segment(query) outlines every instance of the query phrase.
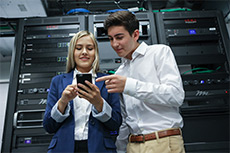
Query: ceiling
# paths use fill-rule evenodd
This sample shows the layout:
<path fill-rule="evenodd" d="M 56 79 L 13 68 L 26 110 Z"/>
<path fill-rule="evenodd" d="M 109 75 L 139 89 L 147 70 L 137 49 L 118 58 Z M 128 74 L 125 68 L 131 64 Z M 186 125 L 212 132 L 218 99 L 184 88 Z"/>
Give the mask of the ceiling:
<path fill-rule="evenodd" d="M 137 7 L 139 8 L 143 8 L 147 10 L 152 10 L 156 9 L 156 10 L 168 8 L 182 7 L 194 9 L 198 10 L 202 8 L 203 1 L 193 0 L 0 0 L 0 36 L 3 37 L 14 36 L 17 23 L 18 19 L 22 18 L 41 17 L 62 16 L 69 15 L 69 11 L 78 8 L 83 8 L 89 10 L 91 14 L 103 13 L 109 10 L 118 9 L 125 9 Z"/>
<path fill-rule="evenodd" d="M 214 3 L 213 7 L 216 7 L 215 3 L 224 3 L 223 5 L 227 6 L 229 11 L 230 0 L 185 0 L 0 0 L 0 62 L 8 56 L 11 56 L 13 48 L 15 32 L 17 25 L 18 20 L 22 18 L 42 17 L 61 16 L 69 15 L 69 11 L 78 8 L 83 8 L 89 10 L 91 14 L 103 13 L 109 10 L 118 9 L 125 9 L 137 7 L 139 8 L 143 8 L 147 10 L 158 10 L 168 8 L 189 8 L 193 10 L 201 10 L 205 8 L 209 3 Z"/>

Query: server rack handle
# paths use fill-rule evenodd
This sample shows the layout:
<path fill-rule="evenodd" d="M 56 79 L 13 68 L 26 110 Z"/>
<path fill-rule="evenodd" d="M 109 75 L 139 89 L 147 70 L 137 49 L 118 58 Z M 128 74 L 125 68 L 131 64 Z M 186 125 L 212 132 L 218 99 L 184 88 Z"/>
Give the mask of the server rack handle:
<path fill-rule="evenodd" d="M 17 126 L 17 120 L 19 112 L 15 112 L 14 114 L 13 123 L 13 127 L 16 128 Z"/>

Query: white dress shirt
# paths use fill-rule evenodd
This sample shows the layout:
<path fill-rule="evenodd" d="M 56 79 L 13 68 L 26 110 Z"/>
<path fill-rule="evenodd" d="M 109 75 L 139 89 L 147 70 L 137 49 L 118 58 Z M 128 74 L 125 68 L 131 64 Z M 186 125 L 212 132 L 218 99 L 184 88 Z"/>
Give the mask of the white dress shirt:
<path fill-rule="evenodd" d="M 132 60 L 124 59 L 122 64 L 117 70 L 116 74 L 128 77 L 127 78 L 123 94 L 122 93 L 121 105 L 123 121 L 116 143 L 118 152 L 125 152 L 129 134 L 146 134 L 165 129 L 171 128 L 182 127 L 183 125 L 183 121 L 181 116 L 179 113 L 179 106 L 183 104 L 184 94 L 181 77 L 173 54 L 169 46 L 163 45 L 154 45 L 148 46 L 146 43 L 142 42 L 132 55 Z"/>
<path fill-rule="evenodd" d="M 87 140 L 88 138 L 88 126 L 89 116 L 92 108 L 92 104 L 85 99 L 78 96 L 73 99 L 74 109 L 75 125 L 75 140 Z M 75 69 L 74 74 L 73 80 L 72 84 L 77 84 L 76 74 L 81 74 L 81 72 L 80 72 Z M 92 74 L 92 83 L 95 84 L 95 82 L 96 74 Z M 92 71 L 89 72 L 92 73 Z"/>

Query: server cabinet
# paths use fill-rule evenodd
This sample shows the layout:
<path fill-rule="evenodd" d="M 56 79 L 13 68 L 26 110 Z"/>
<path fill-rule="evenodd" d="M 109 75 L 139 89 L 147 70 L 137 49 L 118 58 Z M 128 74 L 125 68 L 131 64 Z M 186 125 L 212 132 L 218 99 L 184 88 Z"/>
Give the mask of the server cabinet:
<path fill-rule="evenodd" d="M 65 69 L 69 42 L 74 34 L 81 30 L 85 30 L 85 17 L 80 15 L 76 16 L 52 17 L 44 18 L 24 19 L 20 20 L 16 38 L 15 50 L 13 54 L 13 66 L 11 69 L 10 83 L 4 130 L 2 150 L 3 153 L 14 152 L 32 153 L 35 152 L 47 152 L 47 149 L 52 137 L 52 134 L 48 134 L 43 128 L 42 123 L 46 105 L 46 100 L 51 80 L 54 76 L 65 72 Z"/>
<path fill-rule="evenodd" d="M 108 73 L 111 71 L 116 71 L 116 69 L 120 66 L 121 60 L 121 59 L 112 48 L 110 44 L 110 42 L 108 38 L 107 33 L 104 29 L 104 25 L 103 24 L 105 20 L 108 16 L 110 14 L 100 14 L 96 15 L 90 15 L 88 24 L 89 23 L 88 27 L 90 32 L 94 33 L 95 36 L 98 42 L 100 59 L 100 67 L 104 72 Z M 140 43 L 144 41 L 145 42 L 150 45 L 153 44 L 157 43 L 156 30 L 154 17 L 152 13 L 137 13 L 135 14 L 140 23 L 139 27 L 140 35 L 139 41 Z"/>
<path fill-rule="evenodd" d="M 170 46 L 175 56 L 182 78 L 185 91 L 185 99 L 181 109 L 180 109 L 184 119 L 184 126 L 183 131 L 186 150 L 188 152 L 217 152 L 228 152 L 229 148 L 229 43 L 229 39 L 222 14 L 218 11 L 190 11 L 188 12 L 178 12 L 156 13 L 155 12 L 157 28 L 159 42 Z"/>

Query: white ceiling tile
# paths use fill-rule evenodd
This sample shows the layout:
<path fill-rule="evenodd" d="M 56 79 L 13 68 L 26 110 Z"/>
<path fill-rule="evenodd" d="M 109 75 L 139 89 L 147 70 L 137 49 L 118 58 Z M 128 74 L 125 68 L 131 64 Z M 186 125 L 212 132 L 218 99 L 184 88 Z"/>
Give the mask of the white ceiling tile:
<path fill-rule="evenodd" d="M 0 17 L 7 18 L 19 18 L 36 17 L 45 17 L 47 16 L 44 8 L 42 4 L 41 0 L 1 0 L 0 3 Z"/>

